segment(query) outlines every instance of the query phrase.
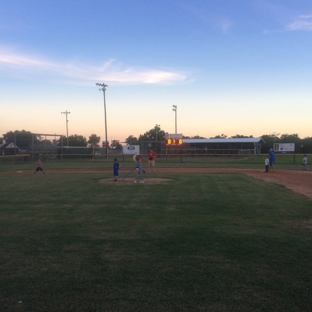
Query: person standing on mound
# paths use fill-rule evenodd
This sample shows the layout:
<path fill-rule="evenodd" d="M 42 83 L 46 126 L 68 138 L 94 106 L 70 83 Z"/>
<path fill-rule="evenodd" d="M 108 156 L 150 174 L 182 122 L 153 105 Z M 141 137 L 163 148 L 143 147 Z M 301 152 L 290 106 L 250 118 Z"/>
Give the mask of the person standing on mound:
<path fill-rule="evenodd" d="M 119 169 L 120 165 L 118 161 L 117 162 L 117 158 L 114 158 L 113 171 L 114 177 L 114 181 L 117 181 L 117 179 L 119 175 Z"/>
<path fill-rule="evenodd" d="M 37 174 L 35 173 L 40 171 L 44 173 L 46 172 L 43 171 L 42 164 L 42 163 L 40 159 L 38 159 L 37 162 L 37 167 L 34 173 L 35 174 Z"/>

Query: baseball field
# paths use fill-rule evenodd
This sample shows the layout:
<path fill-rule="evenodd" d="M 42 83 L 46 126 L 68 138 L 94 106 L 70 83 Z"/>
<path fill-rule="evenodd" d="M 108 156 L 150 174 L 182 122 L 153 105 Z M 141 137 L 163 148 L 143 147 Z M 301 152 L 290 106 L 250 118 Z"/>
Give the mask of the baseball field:
<path fill-rule="evenodd" d="M 117 182 L 113 181 L 111 165 L 58 165 L 45 163 L 44 167 L 45 173 L 33 174 L 35 164 L 9 166 L 0 170 L 1 199 L 0 218 L 1 247 L 0 252 L 0 311 L 289 311 L 312 311 L 312 238 L 312 173 L 299 168 L 276 168 L 275 172 L 264 173 L 262 166 L 258 166 L 189 168 L 184 164 L 156 168 L 155 172 L 146 171 L 147 177 L 143 183 L 133 183 L 136 172 L 122 179 L 132 169 L 131 164 L 121 164 L 120 176 Z"/>

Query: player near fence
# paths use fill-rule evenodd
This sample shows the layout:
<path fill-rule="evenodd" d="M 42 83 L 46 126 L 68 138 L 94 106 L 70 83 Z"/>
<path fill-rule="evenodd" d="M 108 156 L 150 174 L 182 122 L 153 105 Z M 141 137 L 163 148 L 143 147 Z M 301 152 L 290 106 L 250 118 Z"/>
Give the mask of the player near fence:
<path fill-rule="evenodd" d="M 37 162 L 37 166 L 35 171 L 34 174 L 36 174 L 36 172 L 42 171 L 40 172 L 45 173 L 43 170 L 42 163 L 40 159 L 38 159 Z"/>
<path fill-rule="evenodd" d="M 304 154 L 302 162 L 303 170 L 308 171 L 307 162 L 307 156 L 308 155 Z"/>
<path fill-rule="evenodd" d="M 156 154 L 151 148 L 148 153 L 148 158 L 149 170 L 151 170 L 155 171 L 155 162 Z"/>

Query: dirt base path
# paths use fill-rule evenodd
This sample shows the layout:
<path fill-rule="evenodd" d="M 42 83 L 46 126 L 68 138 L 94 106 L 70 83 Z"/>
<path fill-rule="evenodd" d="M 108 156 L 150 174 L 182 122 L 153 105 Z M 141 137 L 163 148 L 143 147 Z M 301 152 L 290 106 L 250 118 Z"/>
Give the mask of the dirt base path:
<path fill-rule="evenodd" d="M 256 169 L 245 169 L 213 168 L 158 168 L 156 172 L 159 173 L 217 173 L 221 172 L 228 173 L 232 172 L 235 173 L 240 173 L 270 182 L 271 182 L 283 185 L 287 188 L 304 195 L 312 200 L 312 171 L 305 171 L 283 170 L 277 170 L 273 172 L 268 172 L 267 174 L 264 170 Z M 153 172 L 149 173 L 149 180 L 152 180 Z"/>
<path fill-rule="evenodd" d="M 204 173 L 216 173 L 221 172 L 228 173 L 232 172 L 245 174 L 249 176 L 267 181 L 283 185 L 287 188 L 304 195 L 312 200 L 312 171 L 307 171 L 281 170 L 271 171 L 267 173 L 263 170 L 257 169 L 232 169 L 224 168 L 226 169 L 218 168 L 181 168 L 177 169 L 160 169 L 156 172 L 181 172 Z"/>

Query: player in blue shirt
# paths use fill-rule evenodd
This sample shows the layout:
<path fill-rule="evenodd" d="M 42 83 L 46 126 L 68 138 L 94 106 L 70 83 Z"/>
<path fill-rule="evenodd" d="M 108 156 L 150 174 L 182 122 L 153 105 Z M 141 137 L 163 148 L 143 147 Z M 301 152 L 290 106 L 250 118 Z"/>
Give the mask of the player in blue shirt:
<path fill-rule="evenodd" d="M 118 161 L 117 162 L 117 158 L 114 158 L 113 170 L 114 176 L 114 181 L 117 181 L 117 179 L 119 175 L 119 169 L 120 165 Z"/>
<path fill-rule="evenodd" d="M 275 159 L 275 152 L 274 154 L 272 147 L 269 152 L 269 161 L 270 169 L 274 171 L 275 171 L 274 167 L 273 163 L 274 165 Z"/>

